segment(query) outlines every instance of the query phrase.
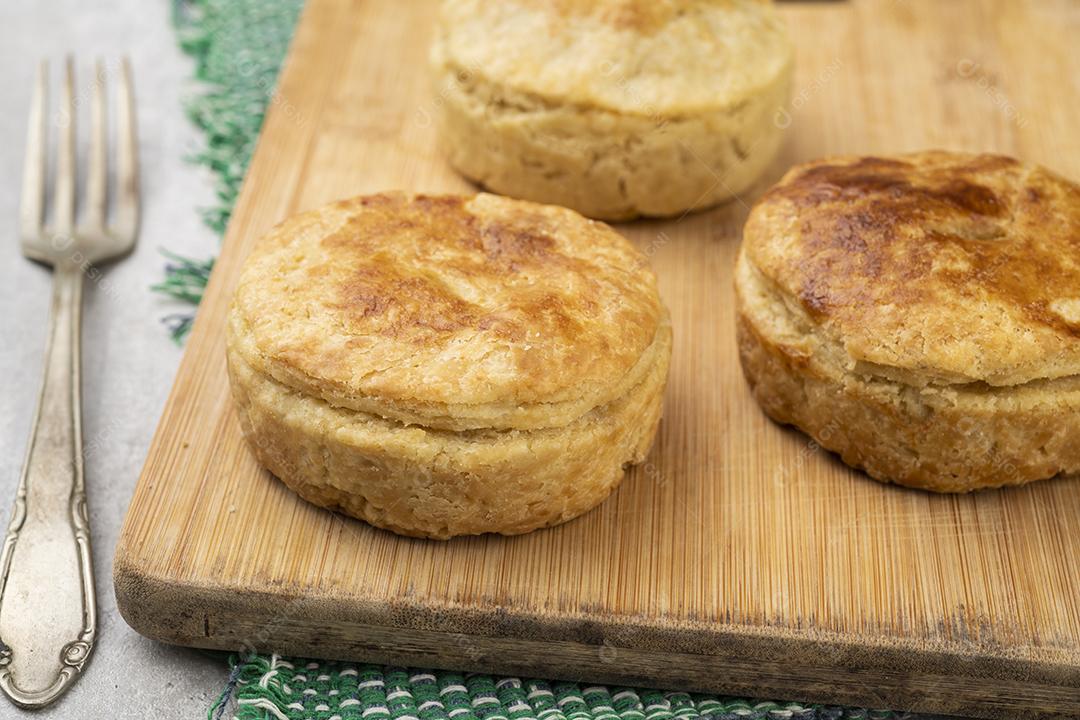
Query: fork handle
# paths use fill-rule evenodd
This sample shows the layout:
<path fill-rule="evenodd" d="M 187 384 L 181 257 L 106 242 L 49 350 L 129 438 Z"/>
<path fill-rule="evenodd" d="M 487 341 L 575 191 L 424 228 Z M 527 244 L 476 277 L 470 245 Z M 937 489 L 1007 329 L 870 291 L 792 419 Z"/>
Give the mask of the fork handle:
<path fill-rule="evenodd" d="M 0 688 L 19 706 L 30 708 L 45 706 L 60 696 L 80 673 L 92 649 L 96 631 L 96 613 L 84 483 L 80 407 L 80 336 L 83 275 L 78 265 L 60 261 L 55 269 L 43 383 L 28 449 L 9 526 L 0 555 Z"/>

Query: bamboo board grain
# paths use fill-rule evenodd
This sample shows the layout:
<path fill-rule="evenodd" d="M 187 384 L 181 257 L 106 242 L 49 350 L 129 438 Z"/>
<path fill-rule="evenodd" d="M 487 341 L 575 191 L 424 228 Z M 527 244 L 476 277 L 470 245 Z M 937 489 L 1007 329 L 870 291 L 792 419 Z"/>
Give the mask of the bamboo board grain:
<path fill-rule="evenodd" d="M 1080 179 L 1080 140 L 1075 133 L 1080 102 L 1080 6 L 1067 0 L 1038 3 L 910 0 L 783 5 L 797 47 L 796 96 L 776 121 L 788 126 L 782 155 L 761 185 L 722 208 L 673 221 L 636 223 L 619 227 L 651 256 L 673 316 L 676 340 L 664 421 L 653 453 L 600 508 L 569 524 L 517 538 L 477 537 L 443 543 L 400 538 L 305 504 L 256 466 L 242 440 L 229 400 L 223 350 L 223 315 L 243 258 L 257 236 L 288 215 L 340 197 L 383 189 L 468 190 L 442 159 L 432 122 L 439 105 L 425 74 L 432 2 L 312 0 L 305 10 L 216 268 L 125 522 L 114 568 L 119 609 L 134 629 L 162 641 L 213 648 L 243 648 L 608 682 L 630 683 L 991 717 L 1080 716 L 1080 482 L 1062 479 L 1010 490 L 952 498 L 884 486 L 848 470 L 801 435 L 766 421 L 744 387 L 733 341 L 731 267 L 749 203 L 792 162 L 835 153 L 884 153 L 932 147 L 1007 152 Z"/>

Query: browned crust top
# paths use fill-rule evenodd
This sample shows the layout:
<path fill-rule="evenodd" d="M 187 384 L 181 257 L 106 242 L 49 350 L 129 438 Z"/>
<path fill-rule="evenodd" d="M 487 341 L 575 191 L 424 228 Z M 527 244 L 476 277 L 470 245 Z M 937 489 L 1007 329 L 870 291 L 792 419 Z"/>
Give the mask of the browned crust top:
<path fill-rule="evenodd" d="M 491 405 L 493 414 L 503 416 L 524 404 L 610 400 L 607 391 L 620 385 L 655 339 L 662 315 L 655 278 L 645 258 L 613 229 L 565 209 L 481 194 L 473 197 L 386 193 L 342 201 L 287 221 L 265 238 L 248 259 L 234 302 L 238 332 L 248 335 L 249 360 L 284 382 L 343 405 L 365 397 L 443 414 L 448 406 Z"/>
<path fill-rule="evenodd" d="M 465 85 L 480 84 L 492 87 L 511 110 L 542 105 L 564 106 L 576 113 L 595 110 L 655 119 L 738 111 L 747 103 L 787 82 L 794 54 L 784 26 L 771 3 L 742 0 L 443 0 L 431 57 L 438 73 Z"/>
<path fill-rule="evenodd" d="M 895 157 L 855 157 L 822 160 L 792 169 L 753 209 L 745 230 L 746 256 L 784 293 L 798 302 L 819 326 L 841 343 L 853 360 L 923 373 L 929 382 L 987 382 L 995 385 L 1080 374 L 1080 187 L 1043 169 L 1004 156 L 929 152 Z"/>

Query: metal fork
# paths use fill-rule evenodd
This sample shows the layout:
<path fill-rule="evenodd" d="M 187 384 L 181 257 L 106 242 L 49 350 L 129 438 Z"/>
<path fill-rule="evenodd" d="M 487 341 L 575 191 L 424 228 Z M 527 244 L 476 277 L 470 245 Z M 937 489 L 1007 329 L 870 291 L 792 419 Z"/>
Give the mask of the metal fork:
<path fill-rule="evenodd" d="M 65 63 L 60 107 L 55 117 L 59 132 L 51 224 L 45 221 L 48 63 L 39 65 L 32 102 L 23 179 L 20 231 L 23 252 L 29 258 L 51 266 L 54 271 L 50 321 L 41 393 L 10 523 L 0 556 L 0 688 L 19 706 L 30 708 L 45 706 L 61 695 L 81 672 L 93 648 L 96 631 L 96 614 L 83 469 L 80 398 L 80 343 L 81 305 L 84 277 L 99 278 L 96 264 L 125 255 L 133 246 L 138 227 L 139 203 L 136 136 L 130 63 L 125 59 L 120 67 L 115 171 L 116 184 L 111 223 L 107 221 L 109 198 L 108 186 L 104 64 L 98 61 L 90 100 L 91 128 L 86 185 L 81 222 L 76 226 L 76 104 L 73 61 L 69 56 Z"/>

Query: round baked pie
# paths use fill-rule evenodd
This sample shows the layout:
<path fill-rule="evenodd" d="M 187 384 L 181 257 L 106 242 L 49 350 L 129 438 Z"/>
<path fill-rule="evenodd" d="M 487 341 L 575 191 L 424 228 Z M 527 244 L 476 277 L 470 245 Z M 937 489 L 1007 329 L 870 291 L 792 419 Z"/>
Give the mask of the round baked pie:
<path fill-rule="evenodd" d="M 758 0 L 444 0 L 431 56 L 443 142 L 451 164 L 467 177 L 502 194 L 574 208 L 587 216 L 606 219 L 675 215 L 733 198 L 757 179 L 776 155 L 787 120 L 784 110 L 790 91 L 794 51 L 771 3 Z"/>
<path fill-rule="evenodd" d="M 758 402 L 773 419 L 800 427 L 820 444 L 877 479 L 944 492 L 1009 485 L 1080 472 L 1080 187 L 1044 169 L 1001 156 L 929 152 L 895 157 L 855 157 L 828 159 L 794 168 L 754 206 L 747 222 L 736 270 L 739 341 L 743 369 Z"/>
<path fill-rule="evenodd" d="M 567 210 L 483 194 L 470 197 L 389 193 L 345 200 L 289 219 L 263 238 L 247 260 L 228 317 L 228 366 L 242 427 L 260 462 L 304 498 L 399 533 L 436 538 L 487 532 L 516 534 L 568 520 L 596 506 L 620 483 L 627 465 L 643 460 L 658 427 L 671 347 L 671 327 L 646 258 L 611 228 Z"/>

